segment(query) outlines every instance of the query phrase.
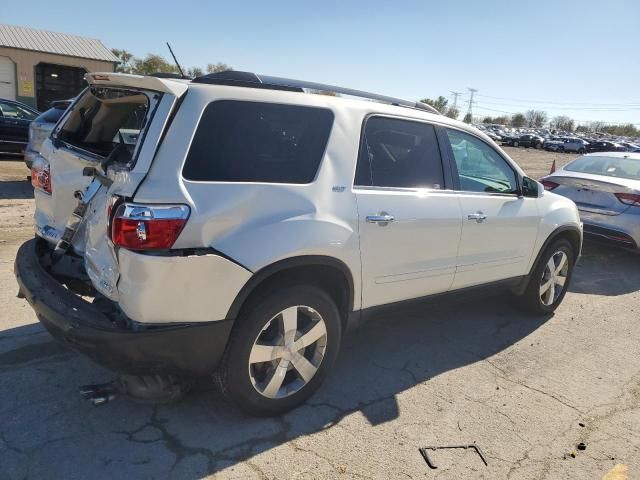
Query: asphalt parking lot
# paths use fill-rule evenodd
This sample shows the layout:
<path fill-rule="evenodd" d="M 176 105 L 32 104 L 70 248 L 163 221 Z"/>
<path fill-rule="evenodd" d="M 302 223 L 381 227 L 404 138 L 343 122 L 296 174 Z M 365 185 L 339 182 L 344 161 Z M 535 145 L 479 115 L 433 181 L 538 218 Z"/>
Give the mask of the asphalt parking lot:
<path fill-rule="evenodd" d="M 553 317 L 533 318 L 522 315 L 501 291 L 487 290 L 472 295 L 428 302 L 376 318 L 346 338 L 335 372 L 308 404 L 278 419 L 248 418 L 222 400 L 214 389 L 203 383 L 185 401 L 169 406 L 147 406 L 120 399 L 96 409 L 78 396 L 79 385 L 111 380 L 112 375 L 57 343 L 40 327 L 31 308 L 19 298 L 12 270 L 17 247 L 32 235 L 33 194 L 25 177 L 29 172 L 17 161 L 0 161 L 0 479 L 170 478 L 183 479 L 362 478 L 611 479 L 640 478 L 640 256 L 587 243 L 566 299 Z M 561 164 L 574 156 L 521 149 L 506 149 L 535 178 L 547 172 L 554 158 Z M 434 450 L 430 454 L 438 469 L 430 469 L 418 451 L 418 447 L 469 444 L 480 446 L 488 465 L 471 449 Z"/>

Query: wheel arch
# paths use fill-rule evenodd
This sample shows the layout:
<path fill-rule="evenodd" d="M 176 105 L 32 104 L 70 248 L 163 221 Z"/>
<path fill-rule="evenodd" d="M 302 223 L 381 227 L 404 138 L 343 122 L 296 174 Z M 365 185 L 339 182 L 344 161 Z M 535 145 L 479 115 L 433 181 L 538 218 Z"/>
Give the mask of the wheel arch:
<path fill-rule="evenodd" d="M 578 227 L 571 225 L 565 225 L 557 228 L 548 236 L 537 253 L 535 260 L 532 264 L 529 273 L 530 276 L 539 261 L 541 256 L 551 243 L 559 239 L 564 238 L 570 242 L 576 253 L 576 259 L 580 256 L 582 245 L 582 233 Z"/>
<path fill-rule="evenodd" d="M 522 295 L 525 291 L 528 285 L 532 275 L 541 257 L 550 244 L 555 241 L 562 238 L 566 239 L 569 241 L 576 252 L 576 259 L 580 256 L 582 245 L 582 234 L 580 230 L 577 226 L 569 225 L 565 225 L 557 228 L 547 237 L 538 251 L 535 258 L 530 267 L 528 274 L 523 277 L 511 290 L 516 295 Z"/>
<path fill-rule="evenodd" d="M 354 282 L 353 275 L 348 266 L 342 261 L 334 257 L 321 255 L 305 255 L 284 259 L 271 264 L 259 270 L 249 279 L 236 296 L 226 315 L 226 319 L 236 319 L 249 300 L 257 294 L 268 290 L 284 283 L 294 284 L 307 283 L 322 287 L 337 302 L 344 328 L 349 314 L 353 309 L 354 301 Z"/>

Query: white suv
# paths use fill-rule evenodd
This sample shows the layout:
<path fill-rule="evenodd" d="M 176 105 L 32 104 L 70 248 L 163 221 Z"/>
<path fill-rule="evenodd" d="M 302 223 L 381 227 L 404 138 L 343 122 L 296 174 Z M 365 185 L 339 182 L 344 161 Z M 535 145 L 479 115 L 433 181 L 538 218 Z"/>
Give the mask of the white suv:
<path fill-rule="evenodd" d="M 192 81 L 107 73 L 87 74 L 88 89 L 78 97 L 47 140 L 33 168 L 36 203 L 36 238 L 22 245 L 14 265 L 21 291 L 51 334 L 110 369 L 131 378 L 187 378 L 215 374 L 223 391 L 247 412 L 265 415 L 281 413 L 301 403 L 315 391 L 334 365 L 345 328 L 380 306 L 496 282 L 506 282 L 526 308 L 537 314 L 551 313 L 562 301 L 581 249 L 582 228 L 574 202 L 549 192 L 525 174 L 495 143 L 476 129 L 438 114 L 425 105 L 336 87 L 238 72 L 202 76 Z"/>

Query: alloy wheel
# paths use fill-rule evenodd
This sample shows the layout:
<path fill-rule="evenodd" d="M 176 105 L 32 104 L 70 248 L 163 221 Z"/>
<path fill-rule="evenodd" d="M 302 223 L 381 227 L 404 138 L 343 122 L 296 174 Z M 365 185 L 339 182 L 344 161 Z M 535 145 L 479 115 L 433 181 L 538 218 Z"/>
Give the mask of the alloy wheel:
<path fill-rule="evenodd" d="M 541 301 L 543 305 L 548 306 L 552 305 L 560 296 L 565 288 L 569 269 L 569 263 L 567 254 L 561 250 L 554 253 L 546 264 L 541 277 L 539 292 Z"/>
<path fill-rule="evenodd" d="M 324 358 L 327 345 L 327 333 L 325 321 L 315 309 L 307 306 L 291 306 L 280 312 L 270 319 L 259 333 L 250 351 L 248 366 L 250 379 L 257 392 L 268 398 L 275 399 L 287 397 L 295 393 L 309 383 L 318 370 Z"/>

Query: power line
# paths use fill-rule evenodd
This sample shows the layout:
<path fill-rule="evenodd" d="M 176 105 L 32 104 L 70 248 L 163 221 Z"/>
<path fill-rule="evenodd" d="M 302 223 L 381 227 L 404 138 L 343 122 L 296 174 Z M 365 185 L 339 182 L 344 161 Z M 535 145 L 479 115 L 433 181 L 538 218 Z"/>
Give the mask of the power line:
<path fill-rule="evenodd" d="M 605 107 L 581 107 L 559 106 L 553 106 L 549 105 L 546 107 L 550 109 L 561 110 L 584 111 L 604 111 L 602 112 L 611 111 L 633 111 L 640 110 L 640 105 L 627 108 L 613 107 L 609 108 Z M 504 106 L 508 106 L 520 108 L 527 108 L 532 106 L 530 105 L 521 105 L 509 103 L 495 102 L 481 100 L 481 104 Z M 544 106 L 537 108 L 545 108 Z"/>
<path fill-rule="evenodd" d="M 451 93 L 454 98 L 453 108 L 457 110 L 457 101 L 459 96 L 463 94 L 460 92 L 451 91 L 450 93 Z"/>
<path fill-rule="evenodd" d="M 469 118 L 472 119 L 473 115 L 472 111 L 473 107 L 474 95 L 478 90 L 474 88 L 467 88 L 470 93 L 470 97 L 468 102 L 469 106 L 467 115 L 469 115 Z"/>
<path fill-rule="evenodd" d="M 599 106 L 633 106 L 640 107 L 640 102 L 616 103 L 604 103 L 582 102 L 558 102 L 552 101 L 530 100 L 521 99 L 504 97 L 492 96 L 488 95 L 478 94 L 478 96 L 486 98 L 519 102 L 530 103 L 550 104 L 559 105 L 576 105 Z"/>

